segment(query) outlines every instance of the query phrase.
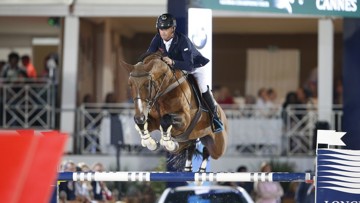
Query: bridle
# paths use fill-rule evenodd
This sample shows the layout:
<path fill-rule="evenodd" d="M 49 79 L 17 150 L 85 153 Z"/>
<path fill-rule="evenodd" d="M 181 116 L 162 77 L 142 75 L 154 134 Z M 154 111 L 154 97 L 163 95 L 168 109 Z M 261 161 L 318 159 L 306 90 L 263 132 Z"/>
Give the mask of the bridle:
<path fill-rule="evenodd" d="M 161 96 L 162 96 L 174 89 L 186 80 L 186 74 L 183 74 L 180 79 L 176 77 L 175 70 L 172 69 L 168 66 L 166 71 L 160 76 L 159 77 L 154 79 L 152 73 L 150 72 L 132 72 L 130 73 L 130 77 L 137 78 L 142 78 L 146 77 L 149 82 L 148 89 L 147 91 L 149 92 L 148 97 L 144 99 L 140 97 L 139 93 L 135 98 L 133 98 L 134 103 L 137 100 L 141 100 L 145 101 L 149 110 L 151 109 Z M 171 71 L 172 75 L 169 79 L 170 82 L 173 78 L 175 81 L 169 85 L 166 89 L 162 90 L 164 83 L 168 77 L 167 76 L 169 71 Z M 140 85 L 142 86 L 139 86 L 139 91 L 143 86 L 144 85 Z M 157 81 L 158 81 L 160 80 L 159 85 L 157 85 Z M 152 93 L 155 92 L 154 96 Z"/>

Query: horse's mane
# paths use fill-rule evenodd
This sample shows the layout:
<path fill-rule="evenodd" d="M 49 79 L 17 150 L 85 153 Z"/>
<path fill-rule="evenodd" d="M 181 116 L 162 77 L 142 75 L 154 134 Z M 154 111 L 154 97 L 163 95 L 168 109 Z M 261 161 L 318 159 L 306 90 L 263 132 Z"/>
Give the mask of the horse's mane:
<path fill-rule="evenodd" d="M 138 59 L 138 62 L 144 62 L 146 61 L 144 60 L 149 58 L 149 60 L 151 60 L 155 58 L 161 58 L 162 55 L 160 51 L 156 51 L 158 52 L 153 53 L 155 52 L 146 52 L 141 55 Z"/>

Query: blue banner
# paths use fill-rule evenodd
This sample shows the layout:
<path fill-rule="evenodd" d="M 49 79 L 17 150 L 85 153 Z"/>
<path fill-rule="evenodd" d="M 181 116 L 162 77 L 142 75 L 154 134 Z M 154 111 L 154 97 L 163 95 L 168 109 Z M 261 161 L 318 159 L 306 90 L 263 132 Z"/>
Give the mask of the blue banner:
<path fill-rule="evenodd" d="M 334 149 L 318 149 L 317 163 L 316 186 L 316 201 L 317 203 L 352 202 L 360 202 L 360 151 L 356 150 Z"/>

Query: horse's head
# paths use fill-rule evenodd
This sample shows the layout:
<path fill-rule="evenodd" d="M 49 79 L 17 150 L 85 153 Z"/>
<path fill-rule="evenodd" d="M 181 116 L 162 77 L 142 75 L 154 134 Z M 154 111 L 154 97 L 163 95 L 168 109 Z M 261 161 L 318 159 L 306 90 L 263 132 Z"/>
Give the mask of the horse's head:
<path fill-rule="evenodd" d="M 167 74 L 169 67 L 161 60 L 161 56 L 155 54 L 147 56 L 143 61 L 133 65 L 120 61 L 120 65 L 129 71 L 130 76 L 128 81 L 131 92 L 131 94 L 135 107 L 135 114 L 134 119 L 136 124 L 143 124 L 147 121 L 148 115 L 153 104 L 156 102 L 157 96 L 161 90 L 163 84 Z"/>

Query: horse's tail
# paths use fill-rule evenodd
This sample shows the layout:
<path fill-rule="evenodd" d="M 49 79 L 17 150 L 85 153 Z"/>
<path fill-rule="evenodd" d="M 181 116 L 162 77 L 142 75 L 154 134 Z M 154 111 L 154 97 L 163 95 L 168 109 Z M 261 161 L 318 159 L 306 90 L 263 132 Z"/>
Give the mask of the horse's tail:
<path fill-rule="evenodd" d="M 175 154 L 168 153 L 167 164 L 167 171 L 172 171 L 179 172 L 183 171 L 186 161 L 187 157 L 186 154 L 187 154 L 185 149 L 180 152 L 181 153 Z"/>
<path fill-rule="evenodd" d="M 189 145 L 186 147 L 185 147 L 176 154 L 171 154 L 169 153 L 167 157 L 167 171 L 172 171 L 179 172 L 184 170 L 185 165 L 186 161 L 188 158 L 192 159 L 192 157 L 199 158 L 201 159 L 202 155 L 202 151 L 201 153 L 196 147 L 196 141 L 194 140 L 195 141 L 190 141 Z M 190 152 L 190 156 L 189 158 L 189 154 Z"/>

